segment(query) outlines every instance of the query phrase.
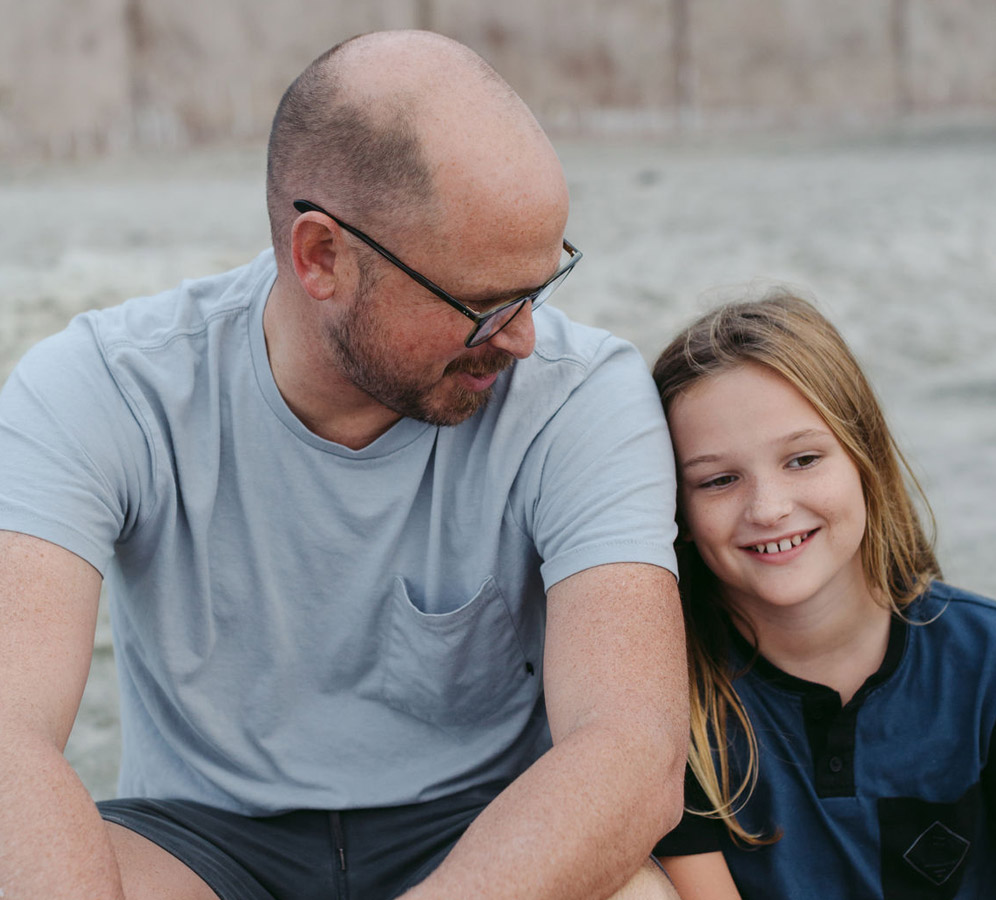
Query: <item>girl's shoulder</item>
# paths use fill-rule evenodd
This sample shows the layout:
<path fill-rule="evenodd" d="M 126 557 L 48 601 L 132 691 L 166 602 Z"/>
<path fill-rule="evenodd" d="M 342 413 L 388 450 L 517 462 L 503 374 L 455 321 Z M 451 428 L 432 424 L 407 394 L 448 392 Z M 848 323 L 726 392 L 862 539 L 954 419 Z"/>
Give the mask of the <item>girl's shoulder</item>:
<path fill-rule="evenodd" d="M 996 626 L 996 600 L 962 589 L 941 581 L 934 581 L 924 593 L 910 604 L 906 611 L 906 616 L 910 621 L 923 623 L 948 619 L 969 619 L 974 622 L 989 622 Z"/>
<path fill-rule="evenodd" d="M 936 663 L 950 665 L 958 661 L 958 665 L 992 663 L 996 669 L 996 600 L 938 581 L 934 581 L 927 590 L 904 610 L 910 644 L 919 648 L 919 655 L 941 654 Z"/>

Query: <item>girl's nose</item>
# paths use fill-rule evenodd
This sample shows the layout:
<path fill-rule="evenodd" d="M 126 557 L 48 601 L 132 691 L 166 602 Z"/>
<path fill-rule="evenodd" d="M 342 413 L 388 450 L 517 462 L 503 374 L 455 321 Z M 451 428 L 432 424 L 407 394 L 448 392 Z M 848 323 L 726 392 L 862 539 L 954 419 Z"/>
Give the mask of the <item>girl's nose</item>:
<path fill-rule="evenodd" d="M 770 526 L 776 524 L 790 514 L 793 508 L 793 503 L 789 495 L 786 491 L 770 481 L 758 482 L 754 487 L 746 512 L 749 519 L 752 523 L 765 526 Z"/>

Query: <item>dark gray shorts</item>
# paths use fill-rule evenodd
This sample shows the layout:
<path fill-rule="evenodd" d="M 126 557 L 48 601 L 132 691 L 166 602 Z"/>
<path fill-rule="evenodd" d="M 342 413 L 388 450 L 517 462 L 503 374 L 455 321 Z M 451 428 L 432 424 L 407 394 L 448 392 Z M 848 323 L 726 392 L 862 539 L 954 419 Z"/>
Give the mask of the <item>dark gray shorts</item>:
<path fill-rule="evenodd" d="M 439 864 L 476 816 L 505 787 L 505 783 L 486 785 L 435 801 L 397 807 L 336 812 L 305 810 L 264 817 L 247 817 L 189 801 L 137 799 L 121 799 L 97 803 L 103 818 L 138 833 L 162 847 L 198 874 L 222 900 L 391 900 L 426 877 Z"/>

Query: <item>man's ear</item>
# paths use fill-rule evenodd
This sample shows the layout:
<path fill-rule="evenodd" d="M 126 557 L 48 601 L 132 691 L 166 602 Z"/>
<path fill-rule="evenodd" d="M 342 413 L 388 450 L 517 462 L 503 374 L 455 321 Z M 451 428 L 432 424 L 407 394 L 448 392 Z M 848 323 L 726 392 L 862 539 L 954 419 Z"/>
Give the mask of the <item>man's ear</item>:
<path fill-rule="evenodd" d="M 336 224 L 318 213 L 306 213 L 295 221 L 292 231 L 291 256 L 297 277 L 307 293 L 316 300 L 327 300 L 334 294 L 342 265 L 341 257 L 346 248 L 342 231 Z"/>

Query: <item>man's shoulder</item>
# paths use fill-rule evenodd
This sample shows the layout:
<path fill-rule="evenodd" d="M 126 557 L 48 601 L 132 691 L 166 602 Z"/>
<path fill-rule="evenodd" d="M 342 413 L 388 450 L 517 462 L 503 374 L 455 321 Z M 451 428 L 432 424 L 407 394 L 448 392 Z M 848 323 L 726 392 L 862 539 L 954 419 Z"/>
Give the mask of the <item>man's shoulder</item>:
<path fill-rule="evenodd" d="M 141 397 L 158 397 L 154 404 L 158 409 L 169 397 L 184 403 L 196 373 L 203 373 L 205 366 L 222 372 L 235 360 L 247 360 L 250 329 L 245 324 L 254 301 L 276 273 L 271 254 L 263 254 L 248 265 L 223 273 L 189 281 L 158 295 L 134 298 L 116 306 L 80 314 L 62 331 L 41 341 L 25 354 L 4 388 L 5 409 L 33 410 L 39 396 L 67 413 L 74 407 L 94 409 L 98 399 L 126 396 L 132 405 Z M 219 328 L 227 328 L 227 334 L 219 334 Z"/>
<path fill-rule="evenodd" d="M 634 390 L 653 398 L 655 405 L 659 405 L 647 365 L 635 346 L 603 329 L 581 324 L 571 319 L 559 309 L 544 306 L 535 313 L 536 343 L 534 352 L 515 366 L 512 393 L 545 393 L 552 399 L 558 397 L 565 399 L 581 388 L 588 397 L 598 394 L 616 395 L 618 391 Z"/>
<path fill-rule="evenodd" d="M 195 337 L 207 331 L 213 323 L 246 315 L 262 291 L 267 291 L 277 273 L 271 250 L 245 265 L 225 272 L 182 281 L 179 285 L 155 295 L 135 297 L 117 306 L 83 314 L 106 353 L 123 347 L 149 351 L 176 343 L 178 339 Z"/>
<path fill-rule="evenodd" d="M 535 313 L 536 343 L 534 351 L 529 357 L 518 361 L 496 390 L 494 401 L 479 424 L 490 418 L 514 415 L 520 426 L 529 420 L 542 426 L 548 419 L 571 410 L 589 410 L 617 406 L 620 421 L 625 420 L 622 397 L 639 407 L 638 418 L 643 422 L 655 415 L 663 421 L 663 414 L 647 365 L 634 345 L 602 329 L 576 323 L 558 309 L 544 306 Z"/>
<path fill-rule="evenodd" d="M 612 334 L 604 329 L 582 324 L 570 318 L 560 309 L 547 305 L 535 312 L 536 344 L 533 356 L 540 364 L 564 364 L 584 370 L 592 368 L 601 361 L 618 354 L 639 359 L 639 354 L 635 347 L 629 342 Z"/>

